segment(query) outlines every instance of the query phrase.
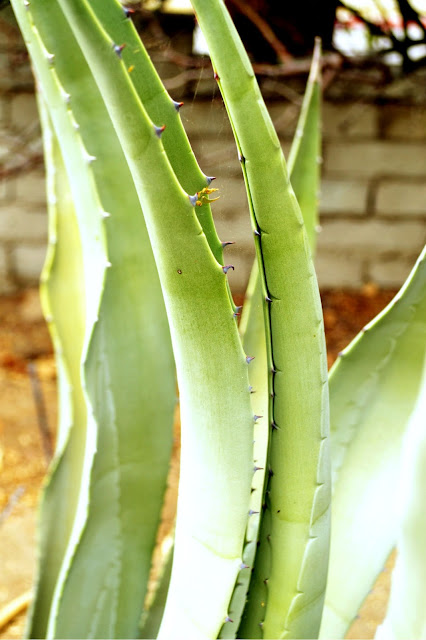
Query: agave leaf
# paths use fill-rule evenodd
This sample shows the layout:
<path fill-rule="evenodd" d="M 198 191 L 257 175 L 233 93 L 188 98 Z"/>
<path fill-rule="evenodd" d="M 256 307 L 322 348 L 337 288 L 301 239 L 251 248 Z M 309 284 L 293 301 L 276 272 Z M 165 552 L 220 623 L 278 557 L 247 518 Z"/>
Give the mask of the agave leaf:
<path fill-rule="evenodd" d="M 288 170 L 294 191 L 301 210 L 312 254 L 315 255 L 316 241 L 318 222 L 318 197 L 320 186 L 321 140 L 321 49 L 320 40 L 316 39 L 310 72 L 297 125 L 288 160 Z"/>
<path fill-rule="evenodd" d="M 426 582 L 426 555 L 425 551 L 426 521 L 425 503 L 426 499 L 426 358 L 421 388 L 403 440 L 402 457 L 399 477 L 400 481 L 397 498 L 401 525 L 397 541 L 398 555 L 393 573 L 390 598 L 386 615 L 382 625 L 377 630 L 376 639 L 401 640 L 408 637 L 422 640 L 426 639 L 426 611 L 425 604 Z"/>
<path fill-rule="evenodd" d="M 198 21 L 206 39 L 239 150 L 251 208 L 253 226 L 257 234 L 256 249 L 262 278 L 268 354 L 271 438 L 269 462 L 272 472 L 268 478 L 266 508 L 262 519 L 260 539 L 248 602 L 240 633 L 244 637 L 254 637 L 263 632 L 266 637 L 314 637 L 319 626 L 326 578 L 329 532 L 329 497 L 330 489 L 327 446 L 328 424 L 328 389 L 321 307 L 310 251 L 301 213 L 289 182 L 282 150 L 259 91 L 250 63 L 223 3 L 219 1 L 192 0 Z"/>
<path fill-rule="evenodd" d="M 58 142 L 51 125 L 47 110 L 40 95 L 38 100 L 43 132 L 47 180 L 49 221 L 48 236 L 48 250 L 42 274 L 40 292 L 43 311 L 48 323 L 54 346 L 58 377 L 59 417 L 55 455 L 45 485 L 40 506 L 38 540 L 38 570 L 35 593 L 27 623 L 26 635 L 33 637 L 45 637 L 53 594 L 72 526 L 79 495 L 79 476 L 81 472 L 81 448 L 84 443 L 86 423 L 86 408 L 81 381 L 80 364 L 85 332 L 85 297 L 81 243 L 68 180 Z M 73 299 L 73 314 L 68 313 L 68 299 Z M 62 499 L 66 493 L 67 500 Z"/>
<path fill-rule="evenodd" d="M 162 285 L 172 335 L 180 392 L 182 427 L 182 464 L 172 578 L 160 636 L 169 637 L 176 626 L 185 637 L 212 637 L 217 634 L 225 617 L 232 589 L 241 566 L 241 558 L 249 507 L 250 486 L 253 473 L 253 419 L 248 388 L 248 364 L 242 349 L 222 267 L 216 260 L 194 211 L 195 200 L 185 193 L 176 178 L 164 150 L 158 131 L 150 120 L 131 82 L 127 69 L 87 2 L 65 0 L 60 4 L 89 63 L 119 137 L 141 201 Z M 201 580 L 206 589 L 198 589 Z"/>
<path fill-rule="evenodd" d="M 167 474 L 172 441 L 172 427 L 175 392 L 174 368 L 168 328 L 159 282 L 139 202 L 129 170 L 103 102 L 88 68 L 57 3 L 35 0 L 21 18 L 32 23 L 31 47 L 34 63 L 65 156 L 82 237 L 86 234 L 87 223 L 94 215 L 98 225 L 93 237 L 105 236 L 109 249 L 97 263 L 92 244 L 87 240 L 83 259 L 88 265 L 85 281 L 99 307 L 87 330 L 86 342 L 81 356 L 84 390 L 94 437 L 98 448 L 87 484 L 90 503 L 85 505 L 83 521 L 65 555 L 49 613 L 48 634 L 64 637 L 131 637 L 137 634 L 141 606 L 146 590 Z M 92 266 L 99 263 L 102 269 L 103 287 L 93 279 Z M 80 601 L 80 615 L 75 617 L 75 601 Z M 84 460 L 85 450 L 81 444 L 79 454 Z M 70 165 L 73 150 L 75 163 Z M 98 530 L 103 532 L 101 545 Z M 141 365 L 150 361 L 150 368 Z"/>
<path fill-rule="evenodd" d="M 403 437 L 419 391 L 426 340 L 426 248 L 422 253 L 402 289 L 384 311 L 368 325 L 343 352 L 330 373 L 331 423 L 331 445 L 333 469 L 333 523 L 329 575 L 321 634 L 321 638 L 342 638 L 374 582 L 396 542 L 398 520 L 395 500 L 396 480 Z"/>

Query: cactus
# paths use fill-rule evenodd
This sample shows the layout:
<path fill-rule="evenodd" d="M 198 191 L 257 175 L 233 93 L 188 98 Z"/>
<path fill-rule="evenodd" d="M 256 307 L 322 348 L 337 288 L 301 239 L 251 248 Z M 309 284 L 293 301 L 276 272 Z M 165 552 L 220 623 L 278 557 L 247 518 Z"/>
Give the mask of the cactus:
<path fill-rule="evenodd" d="M 393 431 L 386 444 L 387 485 L 397 462 L 397 450 L 418 393 L 424 346 L 425 275 L 421 259 L 397 301 L 344 353 L 331 376 L 331 438 L 325 348 L 322 315 L 313 262 L 317 208 L 319 145 L 319 43 L 316 52 L 288 168 L 244 49 L 221 0 L 192 0 L 204 33 L 236 141 L 249 202 L 256 255 L 240 328 L 228 283 L 222 245 L 216 233 L 210 207 L 214 189 L 196 162 L 179 118 L 180 107 L 165 90 L 129 18 L 117 0 L 11 0 L 29 51 L 39 89 L 49 193 L 49 247 L 40 290 L 55 347 L 59 378 L 60 420 L 56 453 L 41 503 L 38 578 L 27 631 L 29 637 L 133 638 L 144 637 L 205 639 L 245 637 L 318 638 L 323 609 L 329 556 L 331 468 L 334 472 L 335 531 L 332 535 L 330 582 L 323 625 L 326 635 L 339 638 L 380 568 L 381 558 L 369 564 L 357 582 L 355 604 L 347 608 L 339 569 L 358 562 L 368 510 L 350 527 L 344 522 L 357 499 L 357 481 L 380 488 L 380 464 L 376 462 L 365 471 L 360 463 L 368 450 L 376 461 L 384 424 L 373 417 L 384 414 Z M 173 551 L 164 558 L 155 594 L 145 599 L 170 457 L 176 374 L 182 421 L 181 470 Z M 410 386 L 397 398 L 394 373 L 404 364 L 411 368 Z M 397 528 L 375 525 L 387 551 L 397 540 Z M 345 548 L 346 535 L 353 535 L 353 550 Z M 423 338 L 420 350 L 411 344 Z"/>

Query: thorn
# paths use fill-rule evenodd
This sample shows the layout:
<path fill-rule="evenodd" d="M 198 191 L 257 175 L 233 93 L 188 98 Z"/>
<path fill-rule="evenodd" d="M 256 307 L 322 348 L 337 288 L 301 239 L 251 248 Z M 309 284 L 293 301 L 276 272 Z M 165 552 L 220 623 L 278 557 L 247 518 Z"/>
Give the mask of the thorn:
<path fill-rule="evenodd" d="M 233 315 L 234 319 L 235 318 L 242 315 L 240 314 L 242 313 L 236 312 L 234 312 Z"/>
<path fill-rule="evenodd" d="M 252 487 L 251 488 L 251 494 L 255 492 L 256 490 L 256 488 Z"/>
<path fill-rule="evenodd" d="M 222 269 L 225 275 L 226 274 L 227 274 L 230 269 L 235 270 L 233 265 L 226 265 L 222 267 Z"/>
<path fill-rule="evenodd" d="M 272 398 L 276 397 L 275 396 L 275 392 L 273 391 L 271 391 L 270 396 Z"/>
<path fill-rule="evenodd" d="M 263 470 L 263 467 L 259 467 L 255 466 L 252 468 L 254 469 L 254 473 L 255 473 L 259 470 Z"/>
<path fill-rule="evenodd" d="M 235 242 L 233 241 L 224 241 L 226 242 L 221 242 L 221 243 L 222 248 L 226 248 L 224 247 L 235 244 Z"/>
<path fill-rule="evenodd" d="M 112 263 L 110 261 L 106 261 L 105 266 L 107 268 L 108 268 L 112 267 Z"/>
<path fill-rule="evenodd" d="M 268 577 L 267 579 L 266 577 L 263 581 L 264 584 L 267 585 L 269 581 Z"/>
<path fill-rule="evenodd" d="M 30 2 L 28 0 L 24 0 L 23 5 L 24 3 L 24 7 L 28 10 L 29 6 L 30 6 Z"/>
<path fill-rule="evenodd" d="M 123 10 L 127 18 L 131 17 L 129 16 L 135 13 L 135 9 L 127 7 L 123 7 Z"/>
<path fill-rule="evenodd" d="M 176 111 L 179 112 L 180 108 L 184 105 L 184 102 L 181 102 L 173 101 L 173 105 Z"/>
<path fill-rule="evenodd" d="M 338 353 L 338 357 L 343 357 L 344 353 L 344 351 L 339 351 Z"/>
<path fill-rule="evenodd" d="M 217 82 L 221 79 L 220 78 L 217 72 L 215 70 L 214 74 L 214 78 Z"/>
<path fill-rule="evenodd" d="M 50 66 L 52 66 L 54 62 L 55 57 L 54 54 L 47 53 L 46 58 Z"/>
<path fill-rule="evenodd" d="M 239 567 L 240 570 L 248 569 L 250 568 L 249 565 L 248 565 L 243 562 L 242 562 Z"/>
<path fill-rule="evenodd" d="M 214 176 L 206 176 L 207 184 L 208 185 L 210 185 L 212 181 L 216 179 L 216 177 Z"/>
<path fill-rule="evenodd" d="M 102 211 L 101 216 L 105 219 L 110 217 L 111 215 L 111 214 L 105 211 Z"/>
<path fill-rule="evenodd" d="M 156 134 L 158 138 L 161 138 L 162 133 L 163 133 L 166 127 L 166 125 L 164 125 L 160 127 L 158 127 L 154 125 L 155 134 Z"/>
<path fill-rule="evenodd" d="M 251 356 L 246 356 L 246 361 L 248 364 L 256 358 Z"/>
<path fill-rule="evenodd" d="M 256 389 L 255 391 L 254 389 L 250 384 L 249 389 L 249 393 L 251 394 L 256 393 Z"/>
<path fill-rule="evenodd" d="M 254 234 L 255 236 L 259 236 L 260 238 L 261 234 L 260 231 L 258 229 L 254 229 Z"/>
<path fill-rule="evenodd" d="M 198 195 L 197 193 L 193 195 L 188 195 L 189 200 L 192 206 L 195 207 L 197 203 L 198 199 Z"/>
<path fill-rule="evenodd" d="M 274 422 L 276 421 L 272 421 L 271 426 L 273 431 L 276 430 L 280 430 L 280 429 L 276 423 Z"/>
<path fill-rule="evenodd" d="M 277 372 L 276 368 L 273 366 L 271 368 L 271 373 L 276 374 Z"/>
<path fill-rule="evenodd" d="M 236 312 L 240 313 L 243 307 L 242 306 L 241 304 L 240 306 L 236 306 L 235 309 Z"/>
<path fill-rule="evenodd" d="M 262 630 L 264 625 L 264 624 L 265 623 L 261 622 L 260 621 L 259 626 Z"/>
<path fill-rule="evenodd" d="M 260 415 L 256 415 L 256 413 L 253 417 L 254 422 L 256 423 L 258 419 L 260 419 L 264 417 Z"/>
<path fill-rule="evenodd" d="M 228 622 L 232 623 L 235 621 L 228 616 L 226 616 L 225 621 L 225 623 L 230 623 Z"/>
<path fill-rule="evenodd" d="M 272 302 L 272 298 L 270 298 L 267 294 L 265 297 L 265 301 L 268 303 L 271 303 Z"/>
<path fill-rule="evenodd" d="M 89 154 L 88 153 L 86 157 L 88 164 L 92 164 L 96 159 L 96 156 L 94 156 Z"/>
<path fill-rule="evenodd" d="M 269 534 L 267 534 L 266 539 L 269 543 L 271 540 L 271 535 Z"/>
<path fill-rule="evenodd" d="M 241 154 L 239 152 L 238 157 L 240 163 L 245 163 L 245 157 Z"/>
<path fill-rule="evenodd" d="M 259 514 L 259 511 L 257 511 L 250 509 L 249 512 L 249 516 L 256 515 L 254 514 Z"/>
<path fill-rule="evenodd" d="M 113 49 L 119 58 L 123 57 L 122 56 L 122 52 L 126 45 L 127 44 L 116 45 L 115 43 L 113 46 Z"/>
<path fill-rule="evenodd" d="M 273 477 L 274 473 L 272 469 L 269 466 L 268 470 L 268 474 L 269 478 Z"/>

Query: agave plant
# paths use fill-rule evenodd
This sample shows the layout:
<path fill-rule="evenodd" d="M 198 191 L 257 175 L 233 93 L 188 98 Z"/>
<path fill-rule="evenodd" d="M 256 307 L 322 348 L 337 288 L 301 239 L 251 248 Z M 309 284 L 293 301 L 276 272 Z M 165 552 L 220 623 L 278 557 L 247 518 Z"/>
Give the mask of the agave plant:
<path fill-rule="evenodd" d="M 331 377 L 332 430 L 329 436 L 329 399 L 322 312 L 313 263 L 318 185 L 320 62 L 318 43 L 288 167 L 248 59 L 222 0 L 192 0 L 210 51 L 214 70 L 234 133 L 249 202 L 256 256 L 240 326 L 227 279 L 226 246 L 217 236 L 211 211 L 216 189 L 197 165 L 180 120 L 178 104 L 167 94 L 126 12 L 116 0 L 11 0 L 30 54 L 37 83 L 45 149 L 49 211 L 49 248 L 41 286 L 42 301 L 54 341 L 59 381 L 60 415 L 56 452 L 40 505 L 39 567 L 27 633 L 35 638 L 174 638 L 315 638 L 319 633 L 326 596 L 323 637 L 342 637 L 397 537 L 397 520 L 390 516 L 399 446 L 419 391 L 425 341 L 426 278 L 423 254 L 399 298 L 342 355 Z M 178 382 L 182 430 L 179 493 L 173 550 L 164 556 L 153 596 L 146 597 L 170 459 L 175 401 L 175 374 Z M 330 543 L 331 468 L 334 473 L 334 515 L 329 592 L 325 597 Z M 378 545 L 367 544 L 371 556 L 364 562 L 366 517 Z M 349 590 L 346 571 L 358 571 Z M 404 370 L 404 386 L 396 377 Z M 374 500 L 386 506 L 379 513 Z"/>

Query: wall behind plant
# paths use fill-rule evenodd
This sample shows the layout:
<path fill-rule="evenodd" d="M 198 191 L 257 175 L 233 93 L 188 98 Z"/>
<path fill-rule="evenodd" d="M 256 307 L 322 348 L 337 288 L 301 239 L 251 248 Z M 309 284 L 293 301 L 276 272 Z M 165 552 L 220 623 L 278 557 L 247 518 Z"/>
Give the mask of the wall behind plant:
<path fill-rule="evenodd" d="M 317 260 L 318 275 L 321 287 L 358 287 L 367 282 L 374 282 L 383 287 L 398 287 L 405 279 L 426 238 L 426 96 L 417 88 L 426 85 L 424 71 L 419 71 L 417 80 L 401 80 L 382 90 L 372 89 L 370 85 L 336 82 L 328 88 L 323 110 L 323 129 L 324 143 L 322 163 L 323 178 L 320 199 L 321 224 Z M 14 28 L 0 20 L 0 293 L 12 292 L 37 283 L 45 253 L 47 225 L 42 152 L 32 77 L 22 41 Z M 244 289 L 253 255 L 245 194 L 232 135 L 219 97 L 210 98 L 213 84 L 206 70 L 200 81 L 194 83 L 196 98 L 185 96 L 181 114 L 202 167 L 207 174 L 216 176 L 221 199 L 213 206 L 221 239 L 235 241 L 235 245 L 227 249 L 226 261 L 236 266 L 230 277 L 238 291 Z M 295 126 L 298 109 L 294 101 L 277 98 L 276 90 L 270 92 L 269 108 L 285 149 L 289 149 Z M 183 91 L 181 87 L 171 94 L 179 100 Z M 166 75 L 173 75 L 173 70 L 166 68 Z"/>

